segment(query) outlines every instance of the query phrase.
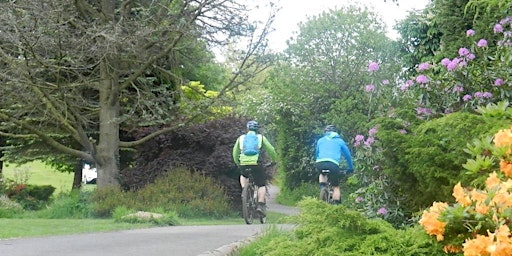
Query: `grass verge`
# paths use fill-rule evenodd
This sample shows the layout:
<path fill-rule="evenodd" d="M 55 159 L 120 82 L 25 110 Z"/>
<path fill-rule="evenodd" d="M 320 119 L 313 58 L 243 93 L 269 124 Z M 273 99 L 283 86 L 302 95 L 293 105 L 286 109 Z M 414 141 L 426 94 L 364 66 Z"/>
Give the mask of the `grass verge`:
<path fill-rule="evenodd" d="M 119 222 L 116 222 L 112 219 L 10 219 L 0 218 L 0 239 L 14 238 L 47 236 L 56 235 L 63 235 L 84 233 L 101 232 L 145 228 L 152 227 L 152 225 L 147 223 L 139 223 L 135 224 Z"/>

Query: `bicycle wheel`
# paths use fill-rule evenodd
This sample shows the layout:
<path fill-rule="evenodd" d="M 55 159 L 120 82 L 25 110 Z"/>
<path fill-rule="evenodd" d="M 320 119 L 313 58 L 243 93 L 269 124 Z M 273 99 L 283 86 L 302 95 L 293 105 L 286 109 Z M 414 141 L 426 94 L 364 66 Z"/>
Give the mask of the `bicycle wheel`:
<path fill-rule="evenodd" d="M 253 217 L 254 209 L 255 205 L 253 203 L 253 199 L 254 191 L 252 187 L 253 186 L 248 185 L 243 188 L 242 193 L 242 210 L 244 219 L 247 225 L 248 224 L 252 224 L 253 222 Z"/>
<path fill-rule="evenodd" d="M 327 187 L 322 189 L 321 189 L 319 197 L 320 200 L 325 202 L 328 203 L 329 203 L 329 191 Z"/>
<path fill-rule="evenodd" d="M 262 216 L 260 213 L 256 211 L 256 215 L 257 213 L 261 224 L 265 224 L 266 222 L 266 213 L 265 216 Z M 256 207 L 259 200 L 258 199 L 258 193 L 256 193 L 254 199 L 254 204 Z M 258 191 L 258 187 L 256 186 L 254 187 L 255 191 Z M 265 209 L 264 210 L 265 212 Z"/>

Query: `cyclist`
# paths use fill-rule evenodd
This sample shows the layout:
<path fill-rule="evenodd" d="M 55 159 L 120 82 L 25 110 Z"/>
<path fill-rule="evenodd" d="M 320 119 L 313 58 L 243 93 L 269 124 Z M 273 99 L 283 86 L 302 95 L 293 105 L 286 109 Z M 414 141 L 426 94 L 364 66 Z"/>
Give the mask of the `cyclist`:
<path fill-rule="evenodd" d="M 353 172 L 353 164 L 350 152 L 345 142 L 336 131 L 336 127 L 333 125 L 327 125 L 324 130 L 324 136 L 317 141 L 315 152 L 315 168 L 320 172 L 319 179 L 320 191 L 327 186 L 327 176 L 321 174 L 321 170 L 330 170 L 329 177 L 334 189 L 333 194 L 333 200 L 335 204 L 340 204 L 340 190 L 339 186 L 340 182 L 346 178 L 346 175 Z M 340 169 L 341 158 L 342 154 L 347 164 L 348 168 L 347 174 Z"/>
<path fill-rule="evenodd" d="M 261 164 L 260 150 L 257 154 L 246 155 L 243 149 L 244 137 L 250 135 L 257 135 L 259 140 L 257 146 L 267 153 L 273 162 L 276 162 L 277 158 L 276 152 L 274 148 L 264 135 L 258 134 L 259 124 L 255 121 L 249 121 L 246 126 L 248 131 L 246 134 L 242 135 L 237 139 L 232 152 L 234 161 L 241 171 L 240 182 L 242 189 L 248 184 L 249 173 L 247 172 L 248 168 L 252 174 L 255 183 L 258 187 L 258 201 L 257 210 L 264 218 L 266 209 L 265 200 L 266 188 L 265 188 L 267 176 L 266 178 L 265 168 Z"/>

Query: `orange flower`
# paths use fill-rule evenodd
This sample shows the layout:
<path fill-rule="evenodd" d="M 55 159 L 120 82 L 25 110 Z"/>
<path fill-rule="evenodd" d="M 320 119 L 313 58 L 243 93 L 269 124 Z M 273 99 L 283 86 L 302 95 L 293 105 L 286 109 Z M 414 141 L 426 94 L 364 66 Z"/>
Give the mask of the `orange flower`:
<path fill-rule="evenodd" d="M 465 190 L 462 187 L 460 182 L 456 184 L 457 185 L 453 188 L 453 192 L 452 194 L 458 203 L 465 207 L 471 205 L 471 200 L 468 195 L 467 197 Z"/>
<path fill-rule="evenodd" d="M 444 234 L 446 223 L 441 221 L 438 219 L 443 210 L 448 207 L 448 203 L 434 202 L 432 207 L 428 210 L 423 211 L 422 217 L 418 223 L 423 226 L 426 231 L 428 235 L 436 235 L 436 239 L 441 242 L 444 238 Z"/>
<path fill-rule="evenodd" d="M 475 211 L 483 215 L 487 214 L 489 212 L 490 208 L 488 205 L 481 203 L 477 203 L 475 209 Z"/>
<path fill-rule="evenodd" d="M 489 255 L 488 250 L 488 249 L 492 244 L 493 246 L 493 238 L 488 236 L 480 235 L 476 235 L 476 238 L 472 239 L 467 239 L 463 245 L 464 256 L 474 256 Z"/>
<path fill-rule="evenodd" d="M 498 242 L 505 241 L 510 241 L 511 234 L 510 231 L 509 227 L 506 225 L 501 225 L 494 233 L 496 237 Z"/>
<path fill-rule="evenodd" d="M 500 184 L 500 180 L 497 176 L 496 172 L 494 172 L 489 175 L 490 176 L 486 179 L 485 183 L 487 188 L 490 189 L 494 188 L 494 187 L 499 185 Z"/>
<path fill-rule="evenodd" d="M 512 145 L 512 134 L 511 129 L 501 129 L 503 130 L 499 130 L 494 136 L 494 142 L 497 147 L 506 146 Z"/>
<path fill-rule="evenodd" d="M 504 160 L 500 160 L 500 170 L 508 177 L 512 177 L 512 164 Z"/>
<path fill-rule="evenodd" d="M 487 193 L 475 189 L 470 192 L 470 194 L 472 199 L 477 202 L 480 203 L 484 202 L 488 197 Z"/>

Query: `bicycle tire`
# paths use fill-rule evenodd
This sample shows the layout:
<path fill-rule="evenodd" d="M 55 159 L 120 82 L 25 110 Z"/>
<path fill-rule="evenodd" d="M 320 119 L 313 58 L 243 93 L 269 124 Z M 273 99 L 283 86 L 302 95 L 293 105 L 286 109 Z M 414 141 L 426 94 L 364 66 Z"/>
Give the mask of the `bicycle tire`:
<path fill-rule="evenodd" d="M 256 214 L 258 215 L 259 220 L 261 224 L 265 224 L 266 220 L 266 216 L 267 215 L 263 216 L 258 212 L 256 210 Z M 258 201 L 258 196 L 257 194 L 254 198 L 254 205 L 256 206 L 259 200 Z M 258 187 L 254 187 L 255 191 L 258 191 Z"/>
<path fill-rule="evenodd" d="M 248 185 L 243 188 L 242 193 L 242 210 L 244 219 L 247 225 L 248 223 L 249 225 L 253 223 L 253 219 L 254 207 L 255 207 L 253 198 L 254 192 L 252 186 Z"/>
<path fill-rule="evenodd" d="M 320 190 L 319 200 L 323 201 L 327 203 L 331 203 L 329 201 L 329 192 L 328 188 L 324 188 Z"/>

